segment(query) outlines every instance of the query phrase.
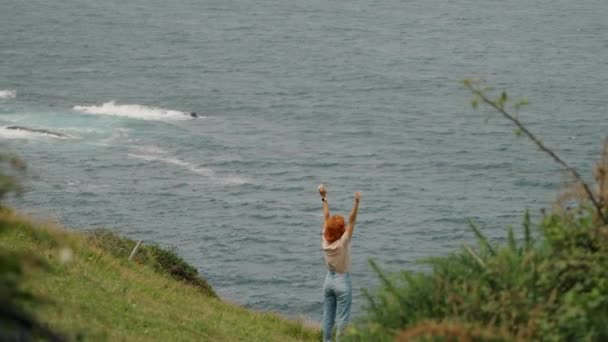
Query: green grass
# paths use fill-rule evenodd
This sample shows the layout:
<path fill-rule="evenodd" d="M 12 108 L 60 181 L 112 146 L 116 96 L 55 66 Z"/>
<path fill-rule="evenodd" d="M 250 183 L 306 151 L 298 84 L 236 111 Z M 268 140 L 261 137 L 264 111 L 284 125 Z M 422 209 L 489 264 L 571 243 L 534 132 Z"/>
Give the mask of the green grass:
<path fill-rule="evenodd" d="M 134 261 L 128 262 L 127 257 L 134 242 L 104 231 L 85 234 L 72 232 L 47 224 L 38 224 L 2 208 L 0 212 L 0 250 L 24 253 L 38 260 L 43 267 L 26 265 L 23 287 L 39 299 L 39 304 L 27 304 L 39 319 L 72 340 L 88 340 L 135 341 L 139 340 L 180 341 L 320 341 L 320 332 L 299 322 L 288 320 L 276 314 L 255 312 L 220 300 L 205 281 L 196 274 L 196 270 L 184 262 L 172 252 L 160 249 L 156 246 L 145 246 Z"/>

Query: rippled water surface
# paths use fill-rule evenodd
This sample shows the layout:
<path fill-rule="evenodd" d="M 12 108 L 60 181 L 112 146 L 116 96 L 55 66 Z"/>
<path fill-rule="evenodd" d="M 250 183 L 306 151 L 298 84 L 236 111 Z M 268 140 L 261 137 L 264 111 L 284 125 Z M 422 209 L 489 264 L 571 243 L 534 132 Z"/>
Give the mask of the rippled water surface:
<path fill-rule="evenodd" d="M 332 212 L 348 214 L 354 190 L 364 191 L 353 247 L 353 274 L 356 314 L 360 314 L 363 301 L 359 289 L 377 284 L 366 260 L 371 257 L 390 270 L 419 268 L 416 259 L 446 253 L 473 239 L 465 219 L 477 219 L 490 236 L 499 240 L 508 224 L 518 224 L 525 207 L 537 211 L 550 204 L 565 176 L 526 140 L 515 138 L 510 125 L 496 116 L 473 112 L 469 107 L 470 96 L 460 83 L 466 77 L 481 77 L 516 97 L 527 96 L 532 102 L 519 116 L 551 146 L 588 176 L 608 127 L 608 1 L 485 1 L 479 0 L 434 1 L 256 1 L 33 0 L 0 2 L 0 138 L 4 147 L 20 154 L 29 164 L 28 193 L 14 205 L 36 215 L 54 217 L 76 230 L 110 227 L 128 236 L 172 247 L 199 269 L 223 297 L 254 308 L 319 319 L 324 268 L 320 248 L 321 201 L 315 191 L 318 182 L 327 184 Z M 15 125 L 61 132 L 65 137 L 7 129 Z"/>

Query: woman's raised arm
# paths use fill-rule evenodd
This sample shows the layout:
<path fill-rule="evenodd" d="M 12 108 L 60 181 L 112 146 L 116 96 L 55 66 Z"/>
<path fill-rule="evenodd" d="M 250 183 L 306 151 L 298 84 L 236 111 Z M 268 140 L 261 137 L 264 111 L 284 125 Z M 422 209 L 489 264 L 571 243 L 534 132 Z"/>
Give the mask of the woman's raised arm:
<path fill-rule="evenodd" d="M 318 187 L 319 194 L 321 195 L 323 204 L 322 205 L 323 207 L 324 219 L 325 223 L 330 217 L 330 213 L 328 203 L 326 199 L 327 191 L 322 183 Z"/>
<path fill-rule="evenodd" d="M 349 218 L 349 222 L 347 227 L 345 233 L 348 234 L 349 238 L 353 236 L 352 235 L 354 231 L 355 224 L 358 211 L 359 202 L 362 195 L 361 192 L 356 192 L 354 196 L 354 203 Z"/>

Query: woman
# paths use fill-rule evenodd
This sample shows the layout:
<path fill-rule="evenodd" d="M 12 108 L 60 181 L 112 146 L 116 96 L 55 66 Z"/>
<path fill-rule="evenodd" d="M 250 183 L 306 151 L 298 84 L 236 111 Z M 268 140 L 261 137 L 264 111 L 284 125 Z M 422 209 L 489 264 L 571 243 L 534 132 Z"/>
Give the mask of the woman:
<path fill-rule="evenodd" d="M 350 317 L 350 312 L 352 297 L 351 279 L 349 274 L 351 253 L 351 240 L 355 225 L 361 193 L 356 191 L 354 198 L 354 204 L 350 214 L 348 223 L 345 227 L 344 218 L 340 215 L 330 216 L 326 188 L 322 184 L 317 188 L 322 198 L 324 218 L 322 240 L 322 249 L 324 253 L 325 262 L 328 269 L 323 288 L 324 294 L 323 337 L 324 341 L 331 341 L 333 325 L 337 326 L 337 336 L 342 332 Z"/>

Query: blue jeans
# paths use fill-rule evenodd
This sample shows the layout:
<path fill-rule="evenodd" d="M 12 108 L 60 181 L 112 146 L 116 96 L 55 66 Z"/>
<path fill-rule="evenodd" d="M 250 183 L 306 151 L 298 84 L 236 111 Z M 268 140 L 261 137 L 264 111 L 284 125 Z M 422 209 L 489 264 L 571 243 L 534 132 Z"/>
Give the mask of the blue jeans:
<path fill-rule="evenodd" d="M 340 273 L 328 271 L 325 280 L 323 288 L 324 292 L 323 334 L 323 341 L 332 341 L 332 331 L 335 324 L 337 327 L 337 337 L 341 332 L 349 321 L 352 298 L 352 289 L 350 273 Z"/>

